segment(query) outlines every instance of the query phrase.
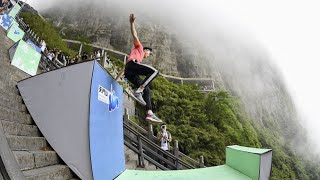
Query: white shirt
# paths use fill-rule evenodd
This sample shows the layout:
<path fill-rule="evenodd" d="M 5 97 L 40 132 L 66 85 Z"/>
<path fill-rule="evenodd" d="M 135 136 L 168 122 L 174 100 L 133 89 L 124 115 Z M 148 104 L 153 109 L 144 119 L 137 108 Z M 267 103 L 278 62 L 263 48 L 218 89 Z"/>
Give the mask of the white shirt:
<path fill-rule="evenodd" d="M 96 57 L 99 59 L 97 59 L 99 62 L 100 58 L 101 55 L 99 51 L 96 55 Z"/>
<path fill-rule="evenodd" d="M 166 151 L 169 150 L 168 143 L 168 135 L 167 131 L 165 131 L 162 133 L 161 144 L 161 149 L 166 150 Z"/>
<path fill-rule="evenodd" d="M 53 57 L 53 53 L 48 53 L 48 56 L 46 57 L 50 58 L 48 59 L 52 61 Z"/>
<path fill-rule="evenodd" d="M 41 50 L 43 53 L 46 47 L 46 44 L 44 40 L 41 44 Z"/>

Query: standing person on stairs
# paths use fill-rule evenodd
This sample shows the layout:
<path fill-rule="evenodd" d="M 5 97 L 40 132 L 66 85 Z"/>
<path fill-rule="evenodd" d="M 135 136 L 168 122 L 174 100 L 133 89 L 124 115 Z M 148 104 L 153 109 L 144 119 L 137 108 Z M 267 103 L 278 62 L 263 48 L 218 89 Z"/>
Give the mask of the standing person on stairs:
<path fill-rule="evenodd" d="M 148 47 L 143 47 L 139 40 L 135 27 L 134 22 L 136 18 L 132 13 L 129 18 L 130 25 L 132 34 L 134 41 L 134 48 L 131 52 L 129 57 L 128 57 L 124 72 L 125 77 L 129 81 L 137 88 L 133 94 L 138 99 L 146 106 L 147 115 L 146 116 L 146 120 L 156 123 L 160 123 L 163 121 L 157 117 L 152 111 L 151 98 L 151 91 L 148 85 L 158 74 L 158 70 L 146 64 L 142 64 L 142 60 L 152 55 L 152 48 Z M 145 76 L 145 79 L 143 81 L 138 77 L 141 75 Z"/>
<path fill-rule="evenodd" d="M 9 4 L 7 3 L 9 3 L 8 0 L 0 0 L 0 14 L 2 14 L 7 8 Z"/>

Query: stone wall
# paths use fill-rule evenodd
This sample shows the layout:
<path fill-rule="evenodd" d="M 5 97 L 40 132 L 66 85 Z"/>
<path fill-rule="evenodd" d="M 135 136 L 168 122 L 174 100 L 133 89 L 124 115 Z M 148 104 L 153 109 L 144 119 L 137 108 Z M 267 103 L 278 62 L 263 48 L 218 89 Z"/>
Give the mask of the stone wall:
<path fill-rule="evenodd" d="M 135 114 L 135 103 L 133 99 L 129 97 L 125 92 L 123 95 L 123 105 L 124 111 L 127 107 L 129 116 L 134 116 Z"/>

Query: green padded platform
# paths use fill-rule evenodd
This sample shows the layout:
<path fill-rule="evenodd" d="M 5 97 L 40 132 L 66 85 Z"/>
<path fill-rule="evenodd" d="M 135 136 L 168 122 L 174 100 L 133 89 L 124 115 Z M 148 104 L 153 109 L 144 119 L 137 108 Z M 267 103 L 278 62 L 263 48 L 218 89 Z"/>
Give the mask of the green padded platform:
<path fill-rule="evenodd" d="M 219 166 L 206 168 L 187 170 L 164 171 L 151 171 L 131 170 L 127 170 L 115 179 L 118 180 L 174 180 L 204 180 L 208 179 L 209 180 L 213 179 L 222 180 L 251 180 L 251 178 L 233 169 L 226 165 L 221 165 L 223 166 Z"/>
<path fill-rule="evenodd" d="M 266 180 L 270 179 L 271 175 L 272 155 L 272 149 L 261 149 L 245 147 L 235 145 L 233 146 L 228 146 L 226 149 L 226 165 L 205 168 L 186 170 L 164 171 L 153 171 L 131 170 L 126 170 L 120 175 L 114 179 L 119 180 L 199 180 L 255 180 Z"/>
<path fill-rule="evenodd" d="M 231 149 L 247 152 L 262 155 L 260 154 L 264 154 L 268 152 L 272 151 L 272 149 L 262 149 L 247 147 L 236 145 L 232 145 L 234 146 L 229 146 L 226 148 L 233 148 Z"/>
<path fill-rule="evenodd" d="M 228 146 L 226 149 L 226 165 L 246 175 L 254 180 L 266 180 L 270 178 L 271 174 L 272 154 L 272 150 L 270 149 L 261 149 L 245 147 L 235 145 L 233 146 Z"/>

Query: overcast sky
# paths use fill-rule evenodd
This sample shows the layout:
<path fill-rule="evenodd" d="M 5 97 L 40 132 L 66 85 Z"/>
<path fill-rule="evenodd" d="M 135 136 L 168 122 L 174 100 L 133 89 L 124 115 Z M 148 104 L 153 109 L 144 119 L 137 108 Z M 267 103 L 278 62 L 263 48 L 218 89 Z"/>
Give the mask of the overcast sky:
<path fill-rule="evenodd" d="M 201 14 L 201 21 L 206 21 L 211 24 L 213 20 L 219 17 L 225 21 L 229 21 L 230 27 L 240 28 L 250 33 L 267 48 L 270 53 L 273 60 L 282 72 L 289 90 L 292 95 L 303 118 L 306 122 L 305 125 L 308 129 L 309 134 L 313 137 L 314 141 L 320 144 L 320 121 L 319 116 L 320 108 L 320 69 L 319 65 L 320 55 L 320 5 L 318 0 L 267 0 L 263 1 L 255 0 L 193 0 L 159 0 L 159 4 L 168 3 L 167 7 L 171 8 L 181 15 L 186 16 L 186 20 L 197 25 L 192 17 L 198 17 L 197 14 Z M 36 0 L 26 1 L 37 9 L 50 6 L 50 2 L 56 2 L 58 1 Z M 141 3 L 138 8 L 143 8 L 142 3 L 147 4 L 151 2 L 147 0 L 135 0 L 127 3 Z M 132 12 L 138 7 L 133 7 Z M 198 13 L 196 9 L 202 9 Z M 212 20 L 211 16 L 215 16 Z M 116 0 L 114 2 L 121 2 Z"/>

